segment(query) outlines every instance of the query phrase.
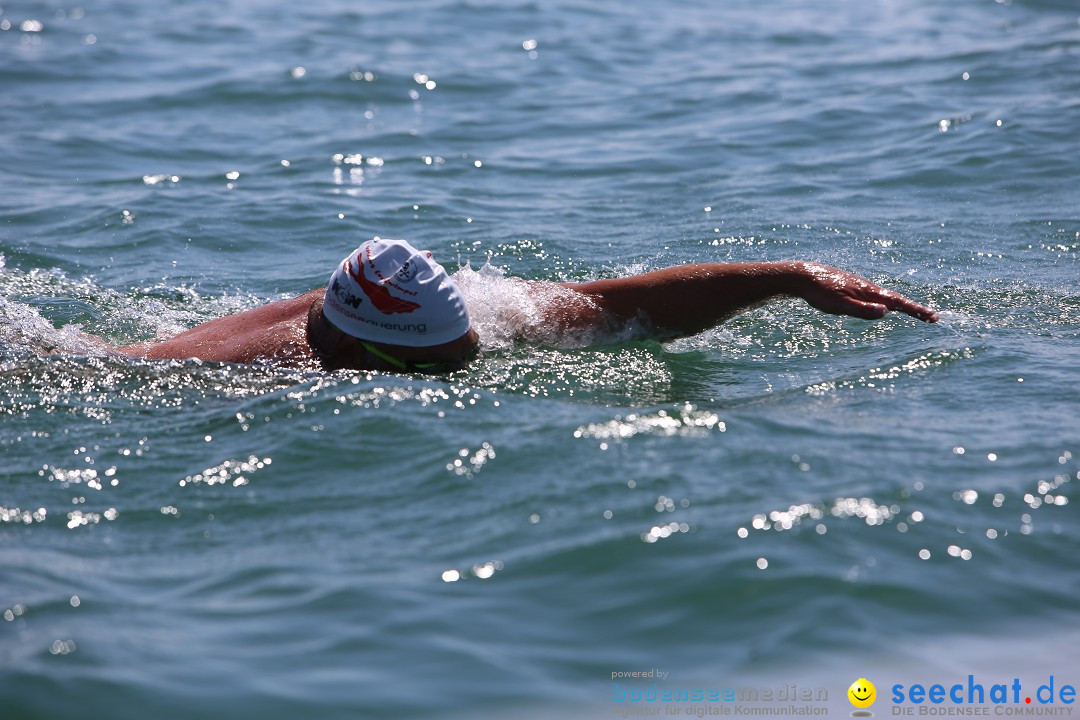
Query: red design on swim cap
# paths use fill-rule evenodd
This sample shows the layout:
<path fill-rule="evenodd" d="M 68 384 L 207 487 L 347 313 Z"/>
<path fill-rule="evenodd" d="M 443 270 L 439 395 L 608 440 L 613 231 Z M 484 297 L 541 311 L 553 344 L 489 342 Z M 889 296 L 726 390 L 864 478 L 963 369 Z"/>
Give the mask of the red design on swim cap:
<path fill-rule="evenodd" d="M 422 307 L 417 303 L 395 297 L 381 284 L 373 282 L 367 279 L 364 272 L 362 258 L 358 258 L 359 273 L 354 272 L 351 262 L 345 262 L 349 274 L 360 286 L 363 291 L 368 297 L 375 308 L 385 314 L 410 313 Z"/>

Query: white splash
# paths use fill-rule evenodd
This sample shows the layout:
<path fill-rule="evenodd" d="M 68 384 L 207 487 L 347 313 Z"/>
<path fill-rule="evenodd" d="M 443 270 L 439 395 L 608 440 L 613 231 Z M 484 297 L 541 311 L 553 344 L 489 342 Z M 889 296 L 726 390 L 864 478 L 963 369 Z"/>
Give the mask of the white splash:
<path fill-rule="evenodd" d="M 601 327 L 586 329 L 574 327 L 568 316 L 572 313 L 599 313 L 599 308 L 585 296 L 555 282 L 529 280 L 507 276 L 505 271 L 488 263 L 476 270 L 467 264 L 454 274 L 454 279 L 465 296 L 473 326 L 480 336 L 483 348 L 495 350 L 509 348 L 518 340 L 560 347 L 585 347 L 597 341 Z"/>
<path fill-rule="evenodd" d="M 0 348 L 42 354 L 87 355 L 106 355 L 106 347 L 102 342 L 81 332 L 79 325 L 70 325 L 60 329 L 56 328 L 33 307 L 0 297 Z"/>

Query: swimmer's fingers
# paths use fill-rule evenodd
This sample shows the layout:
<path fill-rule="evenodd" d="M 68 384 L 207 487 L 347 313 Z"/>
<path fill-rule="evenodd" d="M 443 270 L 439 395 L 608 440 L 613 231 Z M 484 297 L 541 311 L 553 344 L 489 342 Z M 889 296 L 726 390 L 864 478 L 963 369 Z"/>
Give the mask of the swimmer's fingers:
<path fill-rule="evenodd" d="M 889 311 L 888 307 L 879 303 L 866 302 L 849 298 L 845 298 L 837 305 L 836 310 L 833 314 L 842 314 L 869 320 L 875 320 L 884 317 Z"/>
<path fill-rule="evenodd" d="M 865 288 L 858 295 L 859 299 L 863 304 L 893 311 L 902 312 L 925 322 L 937 322 L 938 314 L 930 308 L 914 301 L 899 293 L 868 283 L 871 288 Z M 882 312 L 875 317 L 882 317 L 886 312 Z"/>
<path fill-rule="evenodd" d="M 828 313 L 849 315 L 865 319 L 879 319 L 891 310 L 901 312 L 926 322 L 936 322 L 939 318 L 935 311 L 912 300 L 899 293 L 881 287 L 861 277 L 832 267 L 809 263 L 804 263 L 802 269 L 810 283 L 802 296 L 811 306 Z"/>
<path fill-rule="evenodd" d="M 857 276 L 853 276 L 854 283 L 838 289 L 838 293 L 846 298 L 853 312 L 845 313 L 857 317 L 863 317 L 867 320 L 876 320 L 892 310 L 917 318 L 925 323 L 937 323 L 937 314 L 933 310 L 893 290 L 889 290 L 864 280 Z"/>
<path fill-rule="evenodd" d="M 894 303 L 888 306 L 890 309 L 902 312 L 925 322 L 932 323 L 937 322 L 939 318 L 938 313 L 929 307 L 920 304 L 902 295 L 898 295 Z"/>

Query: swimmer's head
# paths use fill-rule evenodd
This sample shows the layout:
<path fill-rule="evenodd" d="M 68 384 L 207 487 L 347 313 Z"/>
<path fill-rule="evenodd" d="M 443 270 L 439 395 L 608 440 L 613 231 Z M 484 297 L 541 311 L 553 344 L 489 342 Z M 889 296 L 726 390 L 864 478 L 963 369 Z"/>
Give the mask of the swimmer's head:
<path fill-rule="evenodd" d="M 362 245 L 342 261 L 330 277 L 322 307 L 324 317 L 338 329 L 352 337 L 376 343 L 413 348 L 436 346 L 455 342 L 470 333 L 470 321 L 463 294 L 441 265 L 434 261 L 431 254 L 419 251 L 403 240 L 387 240 L 376 237 Z"/>

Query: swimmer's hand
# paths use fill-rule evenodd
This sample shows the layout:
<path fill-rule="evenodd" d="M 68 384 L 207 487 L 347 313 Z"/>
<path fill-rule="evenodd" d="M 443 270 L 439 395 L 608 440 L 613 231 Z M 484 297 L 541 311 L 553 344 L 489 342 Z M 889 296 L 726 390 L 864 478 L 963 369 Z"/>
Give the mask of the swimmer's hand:
<path fill-rule="evenodd" d="M 899 293 L 883 288 L 861 277 L 830 266 L 807 262 L 794 263 L 801 278 L 797 294 L 814 308 L 830 314 L 847 315 L 870 320 L 881 318 L 890 311 L 899 311 L 926 322 L 937 322 L 939 317 L 937 312 L 910 299 Z"/>

